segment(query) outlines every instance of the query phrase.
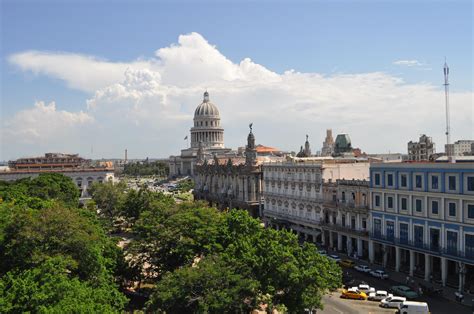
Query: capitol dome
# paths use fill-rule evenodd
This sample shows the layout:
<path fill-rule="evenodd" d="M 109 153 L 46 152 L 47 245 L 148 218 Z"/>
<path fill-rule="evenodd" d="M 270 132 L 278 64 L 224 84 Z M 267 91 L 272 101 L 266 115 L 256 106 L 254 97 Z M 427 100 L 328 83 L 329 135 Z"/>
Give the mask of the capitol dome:
<path fill-rule="evenodd" d="M 197 107 L 194 114 L 195 118 L 197 117 L 208 116 L 219 116 L 219 111 L 217 107 L 212 103 L 209 100 L 209 93 L 206 91 L 204 94 L 204 98 L 202 103 Z"/>
<path fill-rule="evenodd" d="M 203 148 L 224 148 L 224 131 L 220 124 L 220 115 L 217 106 L 210 102 L 209 98 L 209 94 L 206 90 L 202 103 L 197 106 L 194 115 L 194 125 L 191 129 L 191 148 L 198 148 L 201 141 Z"/>

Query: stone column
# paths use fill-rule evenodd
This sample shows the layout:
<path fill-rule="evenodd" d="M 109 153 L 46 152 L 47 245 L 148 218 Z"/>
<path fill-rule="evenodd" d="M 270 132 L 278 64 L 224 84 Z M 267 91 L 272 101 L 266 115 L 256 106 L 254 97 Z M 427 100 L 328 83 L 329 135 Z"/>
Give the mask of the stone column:
<path fill-rule="evenodd" d="M 374 263 L 374 242 L 371 240 L 369 240 L 369 259 L 370 263 Z"/>
<path fill-rule="evenodd" d="M 388 250 L 387 245 L 384 244 L 383 247 L 383 267 L 386 268 L 388 260 Z"/>
<path fill-rule="evenodd" d="M 352 253 L 352 241 L 350 236 L 347 236 L 346 244 L 347 250 L 347 254 L 350 256 Z"/>
<path fill-rule="evenodd" d="M 337 233 L 337 247 L 338 251 L 341 251 L 342 249 L 342 235 L 339 233 Z"/>
<path fill-rule="evenodd" d="M 401 248 L 399 247 L 395 247 L 395 259 L 396 257 L 395 264 L 395 271 L 398 272 L 400 271 L 401 255 Z"/>
<path fill-rule="evenodd" d="M 415 260 L 415 252 L 413 250 L 409 250 L 410 265 L 409 269 L 409 273 L 412 278 L 414 274 Z"/>
<path fill-rule="evenodd" d="M 447 276 L 447 259 L 443 257 L 441 257 L 441 275 L 442 285 L 445 286 L 446 286 Z"/>
<path fill-rule="evenodd" d="M 363 256 L 363 240 L 360 238 L 358 238 L 357 241 L 357 253 L 359 258 Z"/>
<path fill-rule="evenodd" d="M 326 245 L 325 236 L 324 230 L 321 229 L 321 242 L 323 246 Z"/>
<path fill-rule="evenodd" d="M 329 247 L 332 248 L 333 248 L 333 235 L 332 231 L 329 231 Z"/>
<path fill-rule="evenodd" d="M 429 254 L 425 254 L 425 272 L 424 277 L 425 281 L 430 281 L 431 269 L 431 261 L 430 263 L 431 256 Z"/>

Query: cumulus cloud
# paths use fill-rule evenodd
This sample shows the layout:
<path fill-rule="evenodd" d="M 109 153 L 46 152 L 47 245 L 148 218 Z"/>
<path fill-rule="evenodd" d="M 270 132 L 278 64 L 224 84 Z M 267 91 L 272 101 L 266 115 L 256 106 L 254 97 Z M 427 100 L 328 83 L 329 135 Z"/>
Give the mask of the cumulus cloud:
<path fill-rule="evenodd" d="M 71 86 L 86 86 L 81 83 L 93 78 L 95 67 L 113 68 L 112 73 L 83 89 L 93 91 L 80 113 L 96 121 L 87 128 L 86 138 L 95 148 L 95 157 L 110 156 L 120 156 L 124 148 L 137 157 L 161 157 L 177 153 L 187 145 L 182 140 L 189 132 L 195 107 L 201 102 L 203 90 L 208 89 L 212 100 L 219 108 L 225 132 L 226 147 L 244 146 L 248 122 L 254 122 L 254 128 L 258 143 L 295 151 L 304 141 L 304 135 L 309 133 L 313 151 L 320 149 L 327 128 L 333 128 L 334 133 L 350 132 L 353 145 L 369 152 L 406 152 L 406 143 L 417 138 L 422 132 L 432 136 L 438 144 L 438 150 L 443 151 L 444 131 L 444 96 L 440 86 L 427 83 L 408 84 L 401 78 L 382 72 L 329 75 L 291 71 L 276 73 L 246 58 L 239 62 L 232 62 L 198 33 L 179 36 L 178 44 L 156 50 L 156 58 L 128 63 L 115 63 L 90 57 L 82 57 L 68 69 L 50 68 L 55 56 L 50 54 L 51 62 L 39 62 L 36 66 L 41 72 L 64 80 Z M 453 138 L 473 138 L 472 91 L 451 93 Z M 70 140 L 80 146 L 84 141 L 83 137 Z M 43 141 L 49 141 L 52 134 L 42 133 Z M 84 75 L 83 81 L 78 81 L 74 71 Z M 58 60 L 62 60 L 65 54 L 58 54 Z"/>
<path fill-rule="evenodd" d="M 417 60 L 396 60 L 398 61 L 394 61 L 393 64 L 403 66 L 405 66 L 412 67 L 425 65 Z"/>

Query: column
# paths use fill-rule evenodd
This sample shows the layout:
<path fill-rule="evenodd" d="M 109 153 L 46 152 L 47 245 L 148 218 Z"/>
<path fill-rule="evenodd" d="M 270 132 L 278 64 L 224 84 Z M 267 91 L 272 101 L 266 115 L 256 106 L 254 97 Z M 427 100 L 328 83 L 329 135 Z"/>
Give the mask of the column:
<path fill-rule="evenodd" d="M 321 242 L 323 246 L 326 245 L 325 237 L 325 233 L 324 230 L 321 229 Z"/>
<path fill-rule="evenodd" d="M 332 231 L 329 231 L 329 247 L 332 248 L 333 246 L 333 235 Z"/>
<path fill-rule="evenodd" d="M 445 286 L 446 286 L 447 276 L 447 259 L 443 257 L 441 257 L 441 273 L 442 285 Z"/>
<path fill-rule="evenodd" d="M 370 263 L 373 263 L 374 261 L 374 242 L 371 240 L 369 240 L 369 259 Z"/>
<path fill-rule="evenodd" d="M 395 247 L 395 253 L 396 257 L 395 264 L 395 271 L 398 272 L 400 271 L 401 255 L 401 248 L 399 247 Z"/>
<path fill-rule="evenodd" d="M 338 251 L 342 251 L 342 234 L 338 233 L 337 234 L 337 247 Z"/>
<path fill-rule="evenodd" d="M 410 276 L 414 277 L 413 276 L 414 274 L 415 260 L 415 252 L 413 250 L 409 250 L 410 263 L 409 272 Z"/>
<path fill-rule="evenodd" d="M 431 261 L 430 263 L 431 256 L 429 254 L 425 254 L 425 273 L 424 277 L 425 281 L 430 281 L 431 269 Z"/>
<path fill-rule="evenodd" d="M 350 236 L 347 236 L 346 245 L 347 249 L 347 253 L 350 257 L 352 253 L 352 241 Z"/>
<path fill-rule="evenodd" d="M 464 288 L 464 283 L 465 271 L 465 267 L 464 263 L 460 262 L 458 262 L 459 276 L 459 281 L 458 288 L 459 292 L 462 292 Z"/>
<path fill-rule="evenodd" d="M 306 242 L 308 239 L 308 234 L 306 233 L 304 233 L 304 238 Z"/>
<path fill-rule="evenodd" d="M 363 240 L 360 238 L 358 238 L 357 241 L 357 254 L 360 259 L 363 255 Z"/>
<path fill-rule="evenodd" d="M 384 244 L 383 247 L 383 267 L 386 268 L 388 260 L 388 250 L 387 245 Z"/>

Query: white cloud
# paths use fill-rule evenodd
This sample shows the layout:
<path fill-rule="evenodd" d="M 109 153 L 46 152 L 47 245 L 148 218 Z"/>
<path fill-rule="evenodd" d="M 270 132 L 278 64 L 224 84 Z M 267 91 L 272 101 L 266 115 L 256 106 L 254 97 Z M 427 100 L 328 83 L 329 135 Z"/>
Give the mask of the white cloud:
<path fill-rule="evenodd" d="M 178 154 L 180 149 L 185 147 L 186 142 L 182 140 L 189 132 L 195 107 L 200 103 L 203 91 L 208 88 L 212 100 L 219 108 L 225 132 L 226 146 L 234 148 L 245 144 L 248 122 L 254 122 L 254 130 L 259 143 L 295 151 L 304 141 L 304 135 L 309 133 L 313 151 L 320 149 L 327 128 L 334 128 L 334 133 L 349 132 L 354 145 L 370 152 L 406 151 L 406 143 L 424 133 L 432 136 L 437 143 L 439 152 L 443 150 L 444 134 L 444 97 L 441 88 L 427 83 L 411 84 L 405 83 L 402 79 L 382 72 L 326 75 L 315 73 L 302 73 L 291 70 L 278 74 L 247 58 L 237 63 L 232 62 L 211 45 L 198 33 L 179 36 L 178 44 L 156 50 L 156 59 L 119 64 L 88 57 L 68 60 L 73 63 L 68 69 L 50 68 L 56 59 L 51 53 L 48 62 L 40 62 L 35 66 L 40 72 L 63 79 L 71 86 L 86 86 L 81 83 L 93 78 L 95 68 L 111 69 L 112 75 L 106 75 L 86 89 L 94 90 L 87 102 L 86 116 L 96 121 L 83 130 L 82 137 L 66 139 L 81 149 L 93 145 L 95 157 L 119 157 L 126 147 L 131 157 L 162 157 L 172 154 Z M 453 138 L 473 138 L 472 92 L 455 92 L 451 93 Z M 55 134 L 43 132 L 41 139 L 45 142 L 51 141 Z M 77 73 L 85 75 L 83 81 L 77 81 Z M 62 61 L 65 54 L 58 54 L 56 60 Z"/>
<path fill-rule="evenodd" d="M 396 60 L 398 61 L 394 61 L 393 64 L 398 65 L 412 67 L 418 66 L 422 66 L 425 65 L 417 60 Z"/>

